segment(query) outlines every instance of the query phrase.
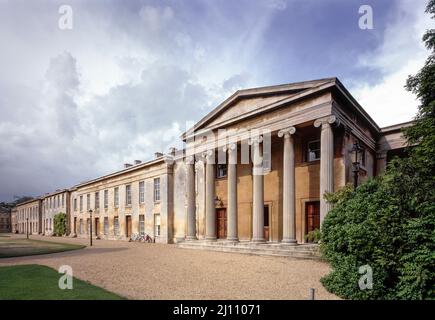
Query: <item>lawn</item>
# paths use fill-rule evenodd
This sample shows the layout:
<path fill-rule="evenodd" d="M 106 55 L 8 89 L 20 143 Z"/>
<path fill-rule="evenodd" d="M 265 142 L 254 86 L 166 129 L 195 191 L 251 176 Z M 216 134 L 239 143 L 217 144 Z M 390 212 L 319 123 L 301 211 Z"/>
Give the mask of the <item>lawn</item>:
<path fill-rule="evenodd" d="M 74 278 L 73 281 L 73 289 L 60 289 L 58 285 L 59 280 L 62 275 L 52 268 L 40 265 L 18 265 L 16 266 L 6 266 L 0 267 L 0 300 L 118 300 L 123 298 L 115 294 L 98 287 L 92 285 L 84 281 Z"/>
<path fill-rule="evenodd" d="M 16 257 L 21 256 L 36 255 L 52 253 L 80 249 L 86 246 L 80 245 L 70 244 L 36 240 L 8 237 L 0 237 L 0 258 Z"/>

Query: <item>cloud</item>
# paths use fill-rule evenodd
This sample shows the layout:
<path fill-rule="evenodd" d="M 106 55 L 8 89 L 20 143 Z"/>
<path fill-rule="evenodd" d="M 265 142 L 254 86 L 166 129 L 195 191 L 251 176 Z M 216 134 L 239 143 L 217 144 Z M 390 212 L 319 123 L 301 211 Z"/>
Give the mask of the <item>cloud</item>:
<path fill-rule="evenodd" d="M 418 103 L 414 95 L 404 89 L 408 75 L 417 73 L 424 64 L 428 54 L 421 39 L 425 30 L 430 28 L 433 23 L 428 15 L 424 13 L 425 7 L 425 2 L 412 2 L 404 0 L 400 2 L 395 13 L 395 18 L 386 28 L 383 35 L 384 40 L 376 50 L 359 56 L 359 63 L 361 67 L 380 72 L 381 78 L 372 84 L 355 81 L 351 88 L 352 93 L 364 108 L 381 127 L 411 120 L 416 114 Z"/>

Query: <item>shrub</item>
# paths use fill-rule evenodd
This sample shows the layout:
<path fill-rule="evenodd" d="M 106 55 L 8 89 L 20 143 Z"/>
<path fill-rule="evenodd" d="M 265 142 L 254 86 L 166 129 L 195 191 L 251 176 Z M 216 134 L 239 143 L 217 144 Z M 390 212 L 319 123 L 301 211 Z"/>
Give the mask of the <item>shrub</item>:
<path fill-rule="evenodd" d="M 318 228 L 307 233 L 305 237 L 306 241 L 309 242 L 318 243 L 320 239 L 321 235 L 320 236 L 320 231 Z"/>
<path fill-rule="evenodd" d="M 53 235 L 56 236 L 61 236 L 66 234 L 67 228 L 67 218 L 65 213 L 59 213 L 54 216 L 54 222 Z"/>

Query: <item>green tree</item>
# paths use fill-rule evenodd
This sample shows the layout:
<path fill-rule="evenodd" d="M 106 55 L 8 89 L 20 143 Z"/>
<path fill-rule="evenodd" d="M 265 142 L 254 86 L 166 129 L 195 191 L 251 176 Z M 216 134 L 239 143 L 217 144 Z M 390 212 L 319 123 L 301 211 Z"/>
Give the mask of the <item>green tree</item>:
<path fill-rule="evenodd" d="M 66 234 L 67 228 L 67 218 L 65 213 L 59 213 L 54 216 L 53 224 L 54 222 L 53 235 L 57 236 L 61 236 Z"/>
<path fill-rule="evenodd" d="M 325 257 L 331 264 L 332 272 L 321 280 L 327 289 L 345 298 L 356 299 L 435 299 L 435 107 L 435 30 L 431 29 L 424 34 L 423 41 L 431 52 L 423 68 L 415 75 L 408 78 L 406 88 L 418 97 L 420 104 L 413 125 L 404 131 L 408 144 L 408 158 L 393 160 L 388 166 L 384 174 L 363 184 L 354 190 L 348 187 L 327 198 L 335 205 L 327 215 L 322 225 L 322 251 Z M 369 264 L 373 271 L 373 290 L 361 290 L 358 285 L 358 267 Z M 435 18 L 435 0 L 430 0 L 425 11 Z"/>

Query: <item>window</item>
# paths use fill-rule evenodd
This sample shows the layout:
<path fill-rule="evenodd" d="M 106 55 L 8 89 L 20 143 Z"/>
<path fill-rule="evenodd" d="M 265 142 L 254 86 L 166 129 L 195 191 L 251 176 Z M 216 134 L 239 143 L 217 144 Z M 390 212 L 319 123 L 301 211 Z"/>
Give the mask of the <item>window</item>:
<path fill-rule="evenodd" d="M 104 217 L 104 235 L 108 235 L 109 233 L 109 221 L 108 217 Z"/>
<path fill-rule="evenodd" d="M 65 205 L 64 200 L 64 195 L 63 193 L 61 197 L 62 201 L 61 199 L 62 207 Z"/>
<path fill-rule="evenodd" d="M 79 203 L 80 207 L 80 212 L 83 212 L 83 196 L 80 196 L 80 205 Z"/>
<path fill-rule="evenodd" d="M 104 190 L 104 208 L 108 208 L 108 190 Z"/>
<path fill-rule="evenodd" d="M 90 204 L 90 194 L 87 194 L 87 209 L 86 207 L 87 210 L 91 209 Z"/>
<path fill-rule="evenodd" d="M 156 202 L 160 201 L 160 178 L 155 178 L 154 181 L 154 202 Z"/>
<path fill-rule="evenodd" d="M 154 217 L 154 235 L 157 236 L 155 237 L 160 236 L 160 214 L 155 214 Z"/>
<path fill-rule="evenodd" d="M 74 211 L 77 211 L 77 198 L 74 198 Z"/>
<path fill-rule="evenodd" d="M 95 209 L 98 209 L 99 207 L 99 192 L 95 192 Z"/>
<path fill-rule="evenodd" d="M 142 182 L 139 182 L 139 201 L 140 203 L 144 203 L 144 181 L 140 181 Z"/>
<path fill-rule="evenodd" d="M 319 160 L 320 158 L 320 140 L 316 140 L 318 141 L 313 141 L 308 143 L 307 154 L 307 159 L 309 162 L 312 161 Z"/>
<path fill-rule="evenodd" d="M 116 209 L 119 205 L 119 189 L 117 186 L 114 190 L 114 206 Z"/>
<path fill-rule="evenodd" d="M 126 206 L 131 206 L 131 185 L 126 185 Z"/>
<path fill-rule="evenodd" d="M 79 229 L 79 233 L 82 234 L 83 234 L 83 219 L 80 219 Z"/>
<path fill-rule="evenodd" d="M 144 215 L 139 215 L 139 231 L 140 235 L 144 235 L 145 233 L 145 226 Z"/>
<path fill-rule="evenodd" d="M 227 176 L 227 165 L 225 164 L 218 164 L 216 167 L 217 170 L 216 175 L 217 178 L 222 178 Z"/>
<path fill-rule="evenodd" d="M 119 219 L 120 218 L 116 217 L 114 219 L 114 235 L 117 236 L 119 235 Z"/>

